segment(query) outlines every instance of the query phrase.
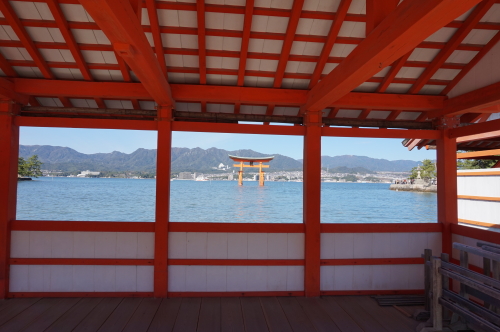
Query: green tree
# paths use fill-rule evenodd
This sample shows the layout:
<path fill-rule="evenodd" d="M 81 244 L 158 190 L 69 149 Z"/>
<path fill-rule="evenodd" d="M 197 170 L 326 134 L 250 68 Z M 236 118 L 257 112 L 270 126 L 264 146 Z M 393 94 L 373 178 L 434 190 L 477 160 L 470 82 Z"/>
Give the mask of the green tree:
<path fill-rule="evenodd" d="M 496 164 L 497 160 L 480 159 L 462 159 L 457 161 L 457 165 L 458 169 L 479 169 L 490 168 L 494 166 Z M 470 151 L 459 151 L 462 152 L 472 152 Z"/>
<path fill-rule="evenodd" d="M 28 176 L 27 173 L 27 166 L 26 161 L 23 157 L 19 157 L 18 160 L 18 175 L 22 177 L 24 177 Z"/>
<path fill-rule="evenodd" d="M 42 176 L 41 168 L 42 162 L 38 160 L 38 156 L 37 155 L 33 155 L 26 160 L 22 157 L 18 157 L 18 172 L 19 176 L 26 177 L 37 177 L 35 178 Z"/>
<path fill-rule="evenodd" d="M 420 166 L 420 174 L 422 179 L 431 179 L 436 177 L 436 172 L 435 163 L 433 163 L 430 159 L 426 159 L 422 161 L 422 165 Z M 413 167 L 411 171 L 410 179 L 416 179 L 418 175 L 418 167 L 419 169 L 418 165 L 417 167 Z"/>

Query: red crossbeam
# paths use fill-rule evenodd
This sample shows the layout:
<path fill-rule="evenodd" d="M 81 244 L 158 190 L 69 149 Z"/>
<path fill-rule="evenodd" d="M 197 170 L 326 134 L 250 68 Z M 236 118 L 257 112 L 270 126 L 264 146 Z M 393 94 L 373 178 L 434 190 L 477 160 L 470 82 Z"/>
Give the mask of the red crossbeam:
<path fill-rule="evenodd" d="M 308 101 L 302 108 L 313 111 L 323 109 L 351 91 L 376 73 L 416 47 L 420 42 L 437 30 L 479 2 L 481 0 L 464 0 L 459 2 L 451 0 L 405 0 L 346 58 L 346 59 L 310 91 Z"/>
<path fill-rule="evenodd" d="M 300 18 L 300 14 L 305 0 L 294 0 L 288 25 L 283 44 L 280 58 L 276 72 L 273 86 L 276 88 L 282 87 L 281 86 L 291 49 L 295 36 L 298 24 Z"/>
<path fill-rule="evenodd" d="M 151 48 L 149 43 L 144 34 L 139 21 L 130 3 L 118 0 L 81 0 L 80 2 L 110 40 L 114 48 L 124 59 L 142 83 L 148 92 L 159 105 L 167 106 L 171 106 L 175 103 L 172 98 L 169 85 L 164 75 L 157 59 Z"/>
<path fill-rule="evenodd" d="M 156 7 L 156 0 L 146 0 L 147 11 L 148 13 L 154 45 L 157 60 L 160 66 L 162 72 L 165 77 L 167 76 L 167 67 L 163 50 L 163 47 L 160 33 L 160 29 Z"/>
<path fill-rule="evenodd" d="M 243 29 L 243 33 L 241 50 L 239 53 L 239 57 L 240 59 L 238 73 L 237 86 L 243 86 L 247 60 L 248 56 L 248 49 L 250 37 L 251 27 L 253 15 L 254 5 L 254 0 L 247 0 L 246 2 L 244 24 Z"/>
<path fill-rule="evenodd" d="M 199 74 L 200 76 L 200 84 L 206 84 L 206 76 L 207 72 L 206 61 L 206 37 L 205 30 L 206 32 L 205 23 L 205 0 L 197 0 L 196 5 L 197 15 L 198 37 Z"/>
<path fill-rule="evenodd" d="M 328 35 L 326 43 L 324 45 L 317 63 L 309 83 L 309 89 L 315 86 L 319 79 L 329 58 L 329 56 L 336 41 L 341 27 L 346 16 L 350 5 L 353 0 L 342 0 L 338 7 L 336 15 L 335 20 L 332 24 Z"/>
<path fill-rule="evenodd" d="M 436 56 L 431 63 L 420 76 L 415 84 L 410 89 L 407 93 L 414 94 L 419 92 L 438 70 L 441 66 L 450 56 L 467 36 L 488 10 L 492 7 L 496 0 L 487 0 L 479 3 L 463 24 L 454 34 L 443 49 Z"/>

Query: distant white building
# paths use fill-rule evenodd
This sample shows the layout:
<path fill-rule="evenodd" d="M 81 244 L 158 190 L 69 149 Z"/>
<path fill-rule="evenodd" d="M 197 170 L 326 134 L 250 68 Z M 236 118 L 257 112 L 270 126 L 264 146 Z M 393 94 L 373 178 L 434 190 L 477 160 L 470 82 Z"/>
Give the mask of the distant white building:
<path fill-rule="evenodd" d="M 78 173 L 77 177 L 81 177 L 96 176 L 100 175 L 100 172 L 93 172 L 88 170 L 86 171 L 82 171 L 79 175 Z"/>

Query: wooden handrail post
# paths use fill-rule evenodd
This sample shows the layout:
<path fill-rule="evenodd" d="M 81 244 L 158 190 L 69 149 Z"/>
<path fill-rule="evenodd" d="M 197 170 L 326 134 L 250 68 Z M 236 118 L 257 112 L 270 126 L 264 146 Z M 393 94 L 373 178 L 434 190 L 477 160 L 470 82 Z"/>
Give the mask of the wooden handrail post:
<path fill-rule="evenodd" d="M 469 265 L 469 259 L 468 252 L 460 250 L 460 266 L 467 269 Z M 465 297 L 463 298 L 468 298 L 467 294 L 466 293 L 466 287 L 465 285 L 461 283 L 460 286 L 460 296 Z"/>
<path fill-rule="evenodd" d="M 440 275 L 439 270 L 441 266 L 441 258 L 433 257 L 431 261 L 432 263 L 432 317 L 433 327 L 435 331 L 441 331 L 443 323 L 443 312 L 441 304 L 439 302 L 439 298 L 441 298 L 443 290 L 442 279 Z"/>
<path fill-rule="evenodd" d="M 450 278 L 445 276 L 442 276 L 442 285 L 443 290 L 449 290 L 450 280 Z M 449 255 L 445 253 L 442 253 L 441 256 L 441 261 L 447 263 L 449 263 Z M 449 319 L 450 317 L 451 312 L 448 310 L 444 310 L 443 313 L 443 318 L 445 319 Z"/>
<path fill-rule="evenodd" d="M 431 308 L 430 292 L 431 286 L 431 270 L 429 264 L 430 261 L 432 256 L 432 250 L 430 249 L 425 249 L 424 252 L 424 276 L 425 298 L 425 310 L 430 312 Z"/>

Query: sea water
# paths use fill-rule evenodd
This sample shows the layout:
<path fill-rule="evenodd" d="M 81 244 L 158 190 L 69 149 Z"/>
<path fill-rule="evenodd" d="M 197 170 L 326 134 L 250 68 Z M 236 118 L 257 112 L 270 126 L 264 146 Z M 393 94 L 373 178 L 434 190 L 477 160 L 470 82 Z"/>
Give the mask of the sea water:
<path fill-rule="evenodd" d="M 17 220 L 69 220 L 92 221 L 133 221 L 154 222 L 155 210 L 156 181 L 151 179 L 58 178 L 44 178 L 18 182 Z M 257 181 L 245 181 L 241 187 L 234 181 L 202 181 L 177 180 L 171 181 L 170 218 L 172 222 L 302 223 L 303 221 L 302 209 L 303 183 L 295 182 L 266 182 L 264 187 L 259 187 Z M 437 222 L 437 195 L 432 193 L 398 192 L 389 190 L 389 184 L 367 183 L 322 183 L 321 202 L 321 221 L 325 223 L 412 223 Z"/>

